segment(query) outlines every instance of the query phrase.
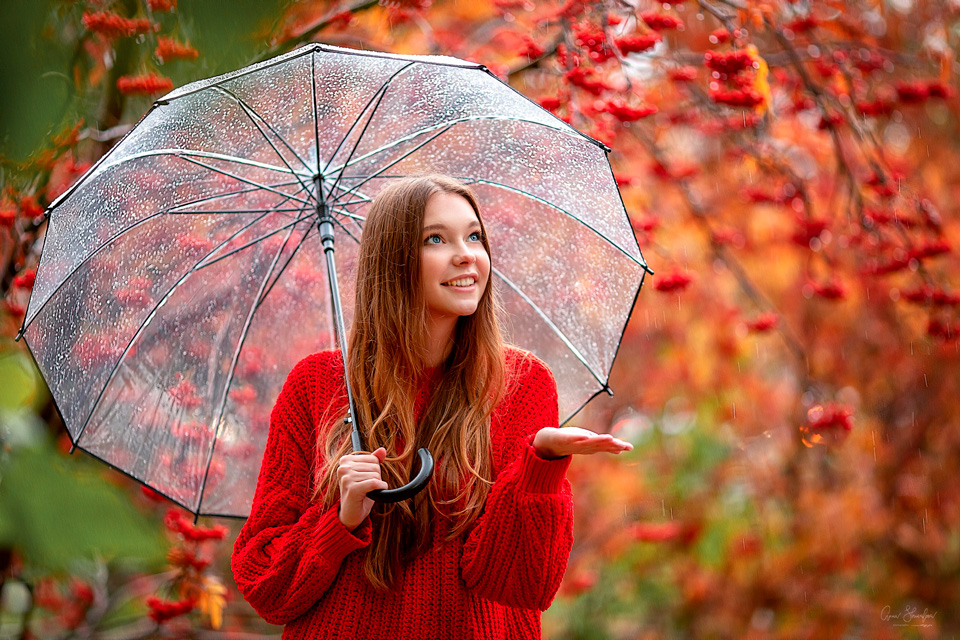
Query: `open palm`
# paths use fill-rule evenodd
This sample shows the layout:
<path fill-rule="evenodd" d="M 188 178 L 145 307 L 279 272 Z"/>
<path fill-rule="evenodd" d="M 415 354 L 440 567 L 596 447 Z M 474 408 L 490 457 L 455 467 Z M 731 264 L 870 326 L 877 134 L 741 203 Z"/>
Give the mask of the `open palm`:
<path fill-rule="evenodd" d="M 575 427 L 566 427 L 560 428 L 546 427 L 538 431 L 532 444 L 538 455 L 544 458 L 557 458 L 575 454 L 586 455 L 601 453 L 609 453 L 616 454 L 634 449 L 632 445 L 609 434 L 599 434 L 586 429 Z"/>

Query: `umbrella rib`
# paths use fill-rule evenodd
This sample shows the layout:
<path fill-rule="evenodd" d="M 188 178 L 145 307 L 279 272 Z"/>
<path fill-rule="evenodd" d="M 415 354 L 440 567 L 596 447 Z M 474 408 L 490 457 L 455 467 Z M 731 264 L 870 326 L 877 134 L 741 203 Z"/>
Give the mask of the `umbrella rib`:
<path fill-rule="evenodd" d="M 160 210 L 146 217 L 119 231 L 105 241 L 79 263 L 74 268 L 70 275 L 85 264 L 101 251 L 126 234 L 135 228 L 159 216 L 167 214 L 177 214 L 182 213 L 169 210 Z M 68 281 L 70 276 L 68 275 L 51 293 L 49 296 L 33 315 L 31 321 L 25 323 L 21 331 L 25 332 L 34 319 L 42 312 L 46 305 Z M 182 204 L 177 206 L 185 206 L 203 201 L 207 201 L 222 196 L 215 196 Z M 207 211 L 199 211 L 195 212 L 182 212 L 185 213 L 197 214 L 212 213 Z M 237 192 L 232 194 L 224 194 L 227 195 L 237 195 L 243 192 Z M 251 189 L 244 192 L 258 190 L 256 189 Z"/>
<path fill-rule="evenodd" d="M 256 305 L 258 309 L 265 300 L 281 277 L 286 269 L 312 232 L 316 230 L 316 227 L 311 226 L 301 238 L 297 245 L 291 253 L 284 264 L 278 272 L 273 281 L 257 302 Z"/>
<path fill-rule="evenodd" d="M 243 210 L 239 209 L 225 210 L 208 210 L 182 211 L 166 211 L 171 215 L 182 215 L 217 214 L 237 214 L 260 213 L 285 213 L 302 212 L 306 209 L 303 207 L 298 208 L 282 209 L 263 208 L 259 209 L 247 209 Z"/>
<path fill-rule="evenodd" d="M 445 121 L 410 133 L 390 143 L 356 158 L 352 161 L 334 169 L 334 171 L 342 171 L 351 165 L 355 164 L 375 155 L 382 153 L 423 135 L 444 127 L 449 127 L 461 123 L 486 120 L 522 122 L 545 127 L 566 135 L 580 139 L 582 134 L 575 135 L 571 132 L 536 121 L 518 117 L 486 115 L 482 116 L 471 116 Z"/>
<path fill-rule="evenodd" d="M 270 139 L 254 118 L 254 115 L 261 120 L 266 127 L 284 144 L 304 167 L 308 172 L 312 170 L 283 137 L 257 112 L 242 99 L 237 96 L 232 92 L 217 85 L 216 89 L 232 97 L 239 105 L 250 120 L 258 130 L 264 139 L 277 154 L 281 161 L 298 180 L 305 190 L 309 191 L 308 187 L 302 180 L 299 175 L 287 161 L 276 146 Z"/>
<path fill-rule="evenodd" d="M 566 335 L 546 314 L 541 308 L 514 283 L 499 270 L 495 268 L 491 268 L 492 272 L 496 275 L 526 302 L 559 338 L 599 383 L 605 387 L 607 386 L 606 382 L 596 373 L 580 351 L 570 340 Z"/>
<path fill-rule="evenodd" d="M 339 210 L 338 208 L 337 212 L 341 215 L 345 217 L 351 218 L 352 220 L 359 221 L 366 221 L 365 217 L 355 214 L 345 210 Z M 344 206 L 339 203 L 335 203 L 339 206 Z"/>
<path fill-rule="evenodd" d="M 377 171 L 364 177 L 361 181 L 353 187 L 358 188 L 397 164 L 416 152 L 443 134 L 450 130 L 451 126 L 440 131 L 408 152 L 404 154 L 389 164 L 384 166 Z M 342 170 L 338 176 L 343 176 Z M 337 204 L 337 199 L 334 199 L 334 204 Z"/>
<path fill-rule="evenodd" d="M 515 187 L 481 178 L 471 177 L 458 177 L 459 179 L 489 185 L 511 191 L 541 203 L 560 212 L 576 221 L 591 231 L 614 247 L 639 266 L 646 269 L 645 263 L 630 254 L 616 242 L 590 224 L 566 210 L 536 195 Z"/>
<path fill-rule="evenodd" d="M 335 201 L 336 206 L 343 207 L 354 205 L 366 204 L 372 202 L 372 198 L 360 192 L 354 188 L 345 189 L 341 184 L 338 188 L 344 193 L 348 193 L 362 199 L 354 202 L 344 202 Z M 366 222 L 365 217 L 355 214 L 340 208 L 340 214 L 344 216 L 352 219 L 362 234 L 362 229 L 360 222 Z"/>
<path fill-rule="evenodd" d="M 232 178 L 270 192 L 283 196 L 290 196 L 286 193 L 262 184 L 217 168 L 184 155 L 176 155 L 184 160 L 225 176 Z M 313 205 L 313 202 L 296 197 L 291 197 L 291 199 L 306 205 Z M 311 194 L 307 192 L 308 196 Z"/>
<path fill-rule="evenodd" d="M 366 204 L 372 202 L 373 198 L 362 193 L 357 190 L 357 186 L 349 188 L 346 188 L 339 184 L 338 189 L 342 193 L 331 201 L 339 206 L 345 206 L 357 204 Z M 344 203 L 339 200 L 347 194 L 363 199 L 355 202 Z"/>
<path fill-rule="evenodd" d="M 103 169 L 117 166 L 131 160 L 166 155 L 177 157 L 183 157 L 189 155 L 220 160 L 246 166 L 250 166 L 286 174 L 295 173 L 287 170 L 282 167 L 235 156 L 212 152 L 181 148 L 161 148 L 137 153 L 124 157 L 113 162 L 102 165 Z"/>
<path fill-rule="evenodd" d="M 349 163 L 361 142 L 386 94 L 387 90 L 394 79 L 403 71 L 411 67 L 413 63 L 410 63 L 396 72 L 382 85 L 378 91 L 379 95 L 368 116 L 365 124 L 356 139 L 344 165 L 345 166 Z M 343 170 L 337 172 L 337 176 L 330 190 L 331 195 L 338 186 L 340 181 L 343 176 Z M 328 163 L 333 161 L 336 154 L 333 154 Z M 352 130 L 359 120 L 357 120 L 351 128 Z M 341 142 L 345 141 L 346 137 Z"/>
<path fill-rule="evenodd" d="M 301 222 L 308 219 L 314 215 L 312 211 L 307 214 L 295 219 L 291 222 L 254 239 L 247 243 L 209 261 L 195 267 L 197 271 L 208 267 L 234 255 L 280 232 L 294 227 Z"/>
<path fill-rule="evenodd" d="M 146 327 L 155 316 L 157 311 L 192 274 L 197 272 L 196 267 L 218 250 L 268 215 L 263 214 L 242 227 L 225 239 L 204 256 L 188 271 L 173 284 L 143 320 L 135 333 L 131 338 L 115 363 L 102 388 L 91 408 L 89 413 L 73 442 L 79 445 L 79 441 L 104 395 L 116 374 L 127 353 Z"/>
<path fill-rule="evenodd" d="M 319 175 L 326 175 L 331 164 L 342 147 L 375 99 L 378 99 L 377 105 L 381 101 L 386 89 L 400 74 L 413 66 L 414 62 L 410 62 L 393 73 L 376 91 L 360 111 L 358 115 L 336 147 Z M 318 147 L 318 165 L 319 163 L 319 136 L 317 133 Z M 373 112 L 368 119 L 368 124 L 373 115 Z M 378 94 L 381 97 L 377 98 Z"/>
<path fill-rule="evenodd" d="M 169 211 L 175 213 L 174 209 L 177 209 L 181 207 L 188 206 L 222 198 L 237 196 L 241 196 L 245 194 L 262 190 L 258 187 L 254 188 L 247 188 L 236 191 L 228 192 L 205 197 L 185 202 L 170 208 Z M 291 186 L 297 184 L 297 182 L 282 182 L 269 185 L 273 187 Z"/>
<path fill-rule="evenodd" d="M 333 222 L 339 226 L 346 234 L 358 244 L 360 243 L 360 240 L 354 236 L 340 220 L 334 217 Z M 355 219 L 358 217 L 356 216 L 348 215 L 346 216 Z M 341 214 L 345 214 L 345 212 L 340 212 Z"/>
<path fill-rule="evenodd" d="M 320 152 L 319 129 L 319 121 L 316 78 L 316 55 L 310 55 L 311 65 L 311 81 L 313 108 L 315 141 L 315 152 L 317 164 L 317 174 L 320 174 Z M 318 194 L 318 198 L 323 194 Z"/>
<path fill-rule="evenodd" d="M 216 414 L 212 423 L 214 427 L 214 432 L 202 481 L 200 487 L 195 513 L 199 513 L 202 503 L 210 468 L 215 450 L 216 444 L 223 426 L 223 415 L 230 387 L 232 385 L 238 360 L 255 313 L 258 307 L 257 301 L 251 307 L 240 333 L 235 350 L 232 358 L 226 383 L 224 387 Z M 276 253 L 257 291 L 256 300 L 259 300 L 265 289 L 270 277 L 290 239 L 294 232 L 294 228 L 291 225 L 283 244 Z"/>

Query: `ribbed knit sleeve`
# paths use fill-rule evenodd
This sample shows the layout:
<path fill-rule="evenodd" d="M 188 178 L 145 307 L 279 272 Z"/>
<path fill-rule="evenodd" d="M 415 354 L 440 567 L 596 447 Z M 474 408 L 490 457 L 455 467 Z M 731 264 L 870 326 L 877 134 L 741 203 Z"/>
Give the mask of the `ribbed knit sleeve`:
<path fill-rule="evenodd" d="M 565 570 L 573 540 L 573 506 L 570 485 L 565 476 L 571 458 L 545 460 L 538 456 L 530 443 L 539 428 L 558 426 L 557 386 L 548 368 L 538 360 L 530 358 L 524 365 L 512 403 L 495 429 L 500 429 L 506 462 L 495 478 L 484 512 L 465 541 L 461 564 L 461 574 L 466 586 L 479 596 L 508 606 L 541 610 L 548 608 L 558 589 Z"/>
<path fill-rule="evenodd" d="M 351 533 L 339 520 L 337 503 L 329 508 L 311 501 L 313 452 L 316 433 L 309 401 L 311 386 L 323 384 L 321 366 L 325 354 L 317 354 L 300 362 L 289 375 L 273 409 L 267 443 L 251 512 L 236 541 L 231 560 L 233 574 L 241 594 L 265 620 L 274 624 L 284 624 L 304 614 L 324 593 L 336 577 L 343 560 L 349 553 L 370 543 L 371 535 L 369 519 Z"/>

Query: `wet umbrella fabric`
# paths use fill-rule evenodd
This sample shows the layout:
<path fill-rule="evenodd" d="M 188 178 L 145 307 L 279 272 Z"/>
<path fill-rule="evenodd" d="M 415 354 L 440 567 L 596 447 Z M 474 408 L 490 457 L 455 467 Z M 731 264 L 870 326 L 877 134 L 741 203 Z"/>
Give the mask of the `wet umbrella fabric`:
<path fill-rule="evenodd" d="M 506 339 L 543 358 L 557 378 L 561 419 L 569 418 L 605 385 L 647 267 L 631 230 L 604 148 L 504 84 L 480 65 L 445 57 L 403 56 L 356 51 L 316 44 L 229 74 L 187 85 L 161 98 L 136 126 L 69 191 L 51 205 L 43 253 L 21 333 L 47 381 L 74 444 L 198 514 L 245 516 L 249 511 L 268 430 L 270 409 L 291 367 L 307 353 L 336 347 L 329 288 L 317 225 L 319 201 L 334 213 L 338 270 L 347 326 L 353 315 L 353 272 L 366 209 L 379 190 L 393 178 L 431 171 L 447 173 L 470 185 L 479 195 L 493 249 L 493 284 L 503 303 Z"/>

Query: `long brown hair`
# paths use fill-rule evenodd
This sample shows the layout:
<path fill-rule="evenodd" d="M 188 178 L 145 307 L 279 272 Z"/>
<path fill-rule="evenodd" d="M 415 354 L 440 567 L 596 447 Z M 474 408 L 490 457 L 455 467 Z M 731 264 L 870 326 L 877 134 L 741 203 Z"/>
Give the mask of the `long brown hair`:
<path fill-rule="evenodd" d="M 419 282 L 423 219 L 428 199 L 439 192 L 460 195 L 470 204 L 480 221 L 482 243 L 489 256 L 490 250 L 476 197 L 470 189 L 448 176 L 434 174 L 398 180 L 381 190 L 368 210 L 359 253 L 354 318 L 349 339 L 347 370 L 355 400 L 357 422 L 366 447 L 384 446 L 388 456 L 381 467 L 383 479 L 393 488 L 405 484 L 412 477 L 417 448 L 427 446 L 437 463 L 429 488 L 410 500 L 395 504 L 376 503 L 372 511 L 373 539 L 365 560 L 365 575 L 376 588 L 390 588 L 402 561 L 424 551 L 430 544 L 437 518 L 444 518 L 449 524 L 447 540 L 463 534 L 483 509 L 492 479 L 490 452 L 490 419 L 505 384 L 503 343 L 497 319 L 497 303 L 489 280 L 475 313 L 458 318 L 451 352 L 439 371 L 430 400 L 418 424 L 414 414 L 416 395 L 427 374 L 427 311 Z M 346 412 L 346 402 L 332 408 L 318 433 L 316 494 L 331 506 L 338 497 L 337 461 L 350 451 L 349 427 L 342 419 Z"/>

